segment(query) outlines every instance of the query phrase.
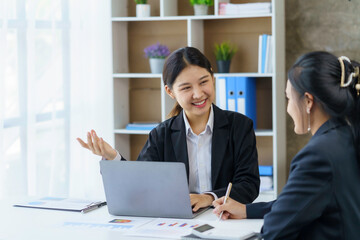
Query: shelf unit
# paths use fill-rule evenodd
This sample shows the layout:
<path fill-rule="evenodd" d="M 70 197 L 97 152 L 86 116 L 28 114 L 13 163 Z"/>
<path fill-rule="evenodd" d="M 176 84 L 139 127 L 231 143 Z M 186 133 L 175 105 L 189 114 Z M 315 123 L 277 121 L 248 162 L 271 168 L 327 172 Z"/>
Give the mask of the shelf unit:
<path fill-rule="evenodd" d="M 136 159 L 147 138 L 149 131 L 130 131 L 125 129 L 126 123 L 143 121 L 160 122 L 166 119 L 174 103 L 172 99 L 166 95 L 163 87 L 161 74 L 151 74 L 148 61 L 144 56 L 143 50 L 146 46 L 159 42 L 168 46 L 171 52 L 183 46 L 192 46 L 201 50 L 209 59 L 216 73 L 217 72 L 213 50 L 213 44 L 227 40 L 238 45 L 238 51 L 232 60 L 230 74 L 215 74 L 215 78 L 219 76 L 244 76 L 256 78 L 257 112 L 257 128 L 255 132 L 257 140 L 259 163 L 265 165 L 274 165 L 274 191 L 262 194 L 262 199 L 270 200 L 275 198 L 285 184 L 286 178 L 285 121 L 285 99 L 284 95 L 285 79 L 284 0 L 262 0 L 272 3 L 272 12 L 267 14 L 225 15 L 218 15 L 218 6 L 219 0 L 214 0 L 214 6 L 210 7 L 209 15 L 203 16 L 194 16 L 192 8 L 187 0 L 147 0 L 151 7 L 151 17 L 145 18 L 135 18 L 135 2 L 131 0 L 112 0 L 112 25 L 114 108 L 114 127 L 115 141 L 114 145 L 126 159 Z M 272 34 L 274 40 L 273 53 L 274 71 L 270 74 L 257 74 L 258 60 L 258 39 L 260 34 Z M 231 3 L 240 3 L 261 2 L 256 0 L 231 0 Z"/>

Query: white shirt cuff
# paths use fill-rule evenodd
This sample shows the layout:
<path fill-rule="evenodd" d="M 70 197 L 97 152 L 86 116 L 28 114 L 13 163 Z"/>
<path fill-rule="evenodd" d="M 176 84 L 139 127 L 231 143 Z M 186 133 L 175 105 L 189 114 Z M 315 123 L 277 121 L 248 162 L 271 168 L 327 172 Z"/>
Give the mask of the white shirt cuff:
<path fill-rule="evenodd" d="M 122 158 L 118 151 L 116 149 L 117 154 L 115 158 L 113 160 L 117 161 L 121 161 Z M 109 160 L 107 159 L 103 157 L 102 156 L 102 160 Z"/>
<path fill-rule="evenodd" d="M 205 192 L 202 194 L 209 194 L 213 196 L 214 197 L 214 201 L 218 199 L 218 197 L 215 193 L 211 192 Z"/>

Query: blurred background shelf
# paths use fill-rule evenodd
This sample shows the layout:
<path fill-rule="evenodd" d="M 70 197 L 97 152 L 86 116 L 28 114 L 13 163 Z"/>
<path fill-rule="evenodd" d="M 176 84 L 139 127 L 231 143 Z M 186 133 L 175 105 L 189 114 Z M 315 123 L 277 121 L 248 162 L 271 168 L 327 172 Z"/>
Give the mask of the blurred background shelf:
<path fill-rule="evenodd" d="M 262 194 L 269 200 L 274 199 L 284 186 L 286 179 L 285 107 L 284 93 L 286 80 L 285 68 L 284 0 L 263 0 L 272 4 L 272 12 L 266 14 L 218 15 L 218 8 L 219 0 L 215 0 L 207 16 L 194 16 L 192 7 L 188 0 L 147 0 L 151 7 L 151 17 L 145 18 L 135 18 L 135 4 L 133 0 L 112 0 L 112 16 L 110 20 L 112 24 L 114 124 L 115 146 L 125 158 L 132 160 L 136 159 L 147 139 L 149 131 L 128 130 L 124 129 L 128 123 L 145 121 L 150 122 L 160 122 L 166 119 L 175 102 L 165 93 L 161 74 L 154 74 L 150 73 L 149 61 L 144 56 L 143 48 L 158 42 L 167 45 L 171 51 L 186 46 L 193 46 L 202 51 L 210 61 L 214 69 L 215 77 L 254 77 L 256 82 L 256 91 L 257 123 L 256 136 L 259 160 L 259 164 L 273 166 L 273 176 L 274 190 Z M 217 73 L 215 57 L 213 53 L 214 43 L 218 43 L 229 40 L 239 48 L 231 62 L 230 73 L 224 74 Z M 258 73 L 258 43 L 260 34 L 267 34 L 272 35 L 274 42 L 272 47 L 274 68 L 273 73 L 263 74 Z M 255 0 L 230 0 L 231 4 L 260 2 Z"/>

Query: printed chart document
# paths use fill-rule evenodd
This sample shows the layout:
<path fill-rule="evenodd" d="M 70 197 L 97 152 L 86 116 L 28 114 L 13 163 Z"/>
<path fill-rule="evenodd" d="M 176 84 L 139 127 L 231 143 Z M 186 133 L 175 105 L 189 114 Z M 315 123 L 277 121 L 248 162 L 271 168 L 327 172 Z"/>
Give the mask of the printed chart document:
<path fill-rule="evenodd" d="M 130 236 L 152 237 L 155 238 L 165 238 L 182 239 L 180 237 L 191 233 L 192 229 L 199 226 L 205 222 L 197 220 L 180 219 L 158 218 L 154 220 L 137 228 L 132 231 L 127 232 L 125 235 Z"/>
<path fill-rule="evenodd" d="M 72 230 L 85 230 L 87 231 L 92 230 L 96 231 L 105 229 L 113 231 L 121 232 L 125 232 L 133 230 L 149 222 L 153 221 L 153 219 L 144 218 L 136 217 L 120 217 L 122 218 L 118 218 L 108 221 L 109 222 L 101 221 L 74 221 L 64 222 L 62 226 Z"/>
<path fill-rule="evenodd" d="M 70 211 L 81 212 L 85 213 L 89 211 L 94 210 L 102 206 L 106 205 L 106 201 L 94 201 L 77 199 L 65 198 L 46 197 L 32 201 L 30 201 L 13 205 L 15 207 L 24 207 L 31 208 L 46 209 L 55 210 Z"/>

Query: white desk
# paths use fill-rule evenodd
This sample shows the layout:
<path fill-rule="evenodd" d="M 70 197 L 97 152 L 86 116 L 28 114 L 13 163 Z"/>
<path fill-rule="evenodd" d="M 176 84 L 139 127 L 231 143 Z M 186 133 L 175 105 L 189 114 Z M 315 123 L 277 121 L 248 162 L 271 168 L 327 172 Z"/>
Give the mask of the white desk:
<path fill-rule="evenodd" d="M 64 222 L 94 222 L 107 224 L 110 220 L 117 218 L 127 218 L 123 217 L 113 216 L 108 213 L 106 206 L 85 214 L 73 212 L 36 209 L 13 207 L 13 203 L 19 203 L 9 200 L 0 200 L 0 240 L 35 239 L 37 240 L 48 239 L 54 240 L 59 239 L 63 240 L 78 239 L 92 240 L 113 239 L 149 239 L 149 237 L 136 237 L 124 236 L 124 233 L 106 228 L 102 229 L 98 228 L 73 228 L 64 226 Z M 219 222 L 213 212 L 209 210 L 195 218 L 195 220 L 204 221 L 215 226 L 218 224 L 225 224 L 230 227 L 246 229 L 252 231 L 259 232 L 264 220 L 229 220 Z"/>

